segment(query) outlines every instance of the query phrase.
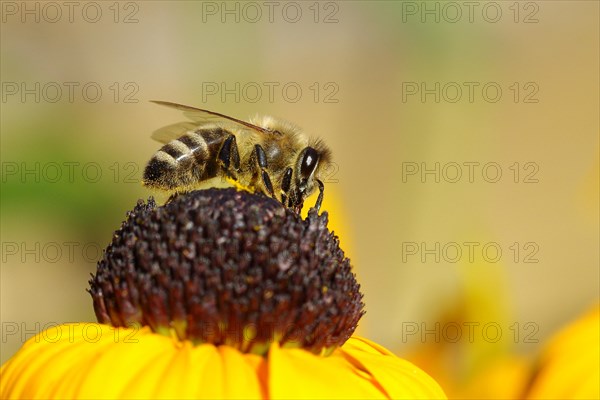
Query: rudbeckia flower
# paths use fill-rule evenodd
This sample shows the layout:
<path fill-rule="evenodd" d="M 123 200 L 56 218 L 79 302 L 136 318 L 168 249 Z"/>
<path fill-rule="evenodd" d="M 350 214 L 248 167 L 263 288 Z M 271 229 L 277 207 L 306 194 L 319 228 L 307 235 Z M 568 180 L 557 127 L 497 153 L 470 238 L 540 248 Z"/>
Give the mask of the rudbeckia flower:
<path fill-rule="evenodd" d="M 139 202 L 114 237 L 90 282 L 90 291 L 99 324 L 65 324 L 40 333 L 26 342 L 20 351 L 1 368 L 1 398 L 400 398 L 445 398 L 444 393 L 433 379 L 410 363 L 398 358 L 382 347 L 352 335 L 363 312 L 362 294 L 336 236 L 327 229 L 327 215 L 311 211 L 305 220 L 271 199 L 232 189 L 210 189 L 179 196 L 160 208 L 151 200 L 147 203 Z"/>
<path fill-rule="evenodd" d="M 450 399 L 600 399 L 600 306 L 596 305 L 594 309 L 562 329 L 543 346 L 540 354 L 523 355 L 512 353 L 503 354 L 481 366 L 480 370 L 465 382 L 450 382 L 444 385 Z M 434 358 L 433 353 L 430 358 Z"/>
<path fill-rule="evenodd" d="M 537 363 L 525 397 L 529 399 L 596 399 L 600 398 L 600 306 L 596 305 L 593 309 L 581 318 L 565 328 L 551 339 Z"/>

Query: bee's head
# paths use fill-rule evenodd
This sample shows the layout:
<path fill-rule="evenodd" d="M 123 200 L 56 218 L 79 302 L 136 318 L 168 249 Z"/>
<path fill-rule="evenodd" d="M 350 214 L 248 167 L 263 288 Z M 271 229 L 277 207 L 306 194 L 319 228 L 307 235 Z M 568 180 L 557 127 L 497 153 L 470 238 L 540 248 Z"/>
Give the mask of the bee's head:
<path fill-rule="evenodd" d="M 323 180 L 323 174 L 328 168 L 331 162 L 331 153 L 328 147 L 322 141 L 318 141 L 302 149 L 297 158 L 294 175 L 295 179 L 295 197 L 293 206 L 297 208 L 302 208 L 303 201 L 314 192 L 317 187 L 317 180 Z"/>

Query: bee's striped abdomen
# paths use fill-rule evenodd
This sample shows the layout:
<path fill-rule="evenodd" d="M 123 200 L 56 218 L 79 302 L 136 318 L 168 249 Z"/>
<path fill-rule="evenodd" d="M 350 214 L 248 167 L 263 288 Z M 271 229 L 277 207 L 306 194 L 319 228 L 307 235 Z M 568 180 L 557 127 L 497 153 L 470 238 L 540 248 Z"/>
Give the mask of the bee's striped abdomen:
<path fill-rule="evenodd" d="M 217 129 L 192 131 L 166 144 L 158 151 L 154 155 L 148 163 L 144 172 L 143 180 L 145 185 L 161 189 L 170 190 L 188 186 L 207 179 L 215 177 L 218 171 L 218 167 L 216 157 L 223 142 L 229 133 L 218 127 Z"/>

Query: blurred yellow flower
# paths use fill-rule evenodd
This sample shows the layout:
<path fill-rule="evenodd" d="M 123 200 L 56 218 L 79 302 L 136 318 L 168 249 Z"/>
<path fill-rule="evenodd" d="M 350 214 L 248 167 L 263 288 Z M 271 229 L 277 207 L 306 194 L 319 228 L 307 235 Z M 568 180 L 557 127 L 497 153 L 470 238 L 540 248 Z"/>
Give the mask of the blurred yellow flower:
<path fill-rule="evenodd" d="M 524 357 L 514 356 L 503 356 L 496 360 L 490 362 L 463 387 L 454 390 L 448 397 L 455 399 L 521 399 L 523 394 L 523 389 L 527 384 L 530 372 L 530 360 Z"/>
<path fill-rule="evenodd" d="M 540 359 L 526 397 L 532 399 L 600 399 L 600 305 L 596 305 L 593 310 L 558 333 L 549 343 Z"/>
<path fill-rule="evenodd" d="M 302 349 L 281 347 L 276 343 L 272 343 L 266 357 L 241 352 L 229 346 L 199 345 L 154 333 L 150 329 L 114 328 L 103 324 L 81 323 L 56 326 L 29 339 L 18 353 L 1 368 L 0 398 L 86 399 L 117 398 L 258 398 L 387 398 L 434 399 L 445 398 L 444 393 L 433 379 L 410 363 L 398 358 L 382 347 L 358 337 L 352 337 L 329 357 L 322 357 Z"/>
<path fill-rule="evenodd" d="M 547 343 L 541 356 L 534 361 L 531 357 L 526 357 L 508 354 L 500 357 L 490 362 L 464 385 L 453 385 L 452 390 L 448 390 L 450 398 L 465 399 L 600 399 L 600 313 L 597 305 L 593 310 L 562 330 Z"/>

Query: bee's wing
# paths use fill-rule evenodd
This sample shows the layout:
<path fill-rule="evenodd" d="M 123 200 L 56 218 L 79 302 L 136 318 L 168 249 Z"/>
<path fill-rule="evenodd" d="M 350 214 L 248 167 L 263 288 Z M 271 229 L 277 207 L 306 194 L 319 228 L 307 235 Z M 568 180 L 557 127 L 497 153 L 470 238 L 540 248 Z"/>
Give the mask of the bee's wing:
<path fill-rule="evenodd" d="M 271 132 L 263 128 L 241 120 L 218 113 L 193 107 L 170 102 L 160 101 L 151 101 L 154 103 L 174 108 L 183 111 L 184 115 L 193 122 L 187 121 L 169 125 L 159 129 L 152 134 L 152 138 L 163 143 L 167 143 L 182 136 L 188 131 L 206 124 L 217 123 L 225 127 L 232 127 L 244 130 L 251 130 L 269 134 Z"/>
<path fill-rule="evenodd" d="M 189 131 L 193 130 L 198 127 L 198 124 L 190 121 L 185 121 L 165 126 L 156 130 L 152 133 L 151 138 L 165 144 L 171 141 L 179 138 Z"/>

